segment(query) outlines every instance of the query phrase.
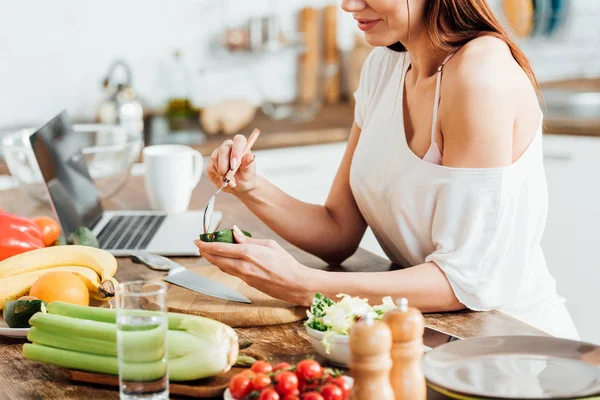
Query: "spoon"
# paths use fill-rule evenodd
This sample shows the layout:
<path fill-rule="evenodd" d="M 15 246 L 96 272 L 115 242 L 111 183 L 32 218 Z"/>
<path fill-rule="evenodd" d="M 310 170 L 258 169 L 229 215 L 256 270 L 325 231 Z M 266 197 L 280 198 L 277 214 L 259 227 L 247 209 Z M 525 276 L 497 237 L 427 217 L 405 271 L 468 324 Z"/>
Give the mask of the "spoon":
<path fill-rule="evenodd" d="M 203 223 L 204 227 L 204 233 L 208 233 L 208 231 L 214 209 L 214 205 L 216 200 L 216 196 L 224 189 L 234 176 L 239 168 L 244 156 L 249 153 L 253 145 L 257 139 L 260 133 L 259 129 L 254 129 L 249 138 L 243 153 L 238 162 L 235 168 L 230 168 L 224 179 L 222 186 L 217 190 L 215 194 L 210 197 L 205 208 L 204 213 Z"/>

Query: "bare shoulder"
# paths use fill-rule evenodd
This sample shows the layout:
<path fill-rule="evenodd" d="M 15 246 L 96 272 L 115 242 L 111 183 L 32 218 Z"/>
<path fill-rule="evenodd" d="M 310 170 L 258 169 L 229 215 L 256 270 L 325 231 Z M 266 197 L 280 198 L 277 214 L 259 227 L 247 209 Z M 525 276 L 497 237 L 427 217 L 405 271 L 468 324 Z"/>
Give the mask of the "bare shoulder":
<path fill-rule="evenodd" d="M 515 123 L 518 114 L 525 102 L 536 101 L 532 86 L 526 74 L 513 57 L 507 44 L 500 39 L 488 35 L 473 40 L 461 48 L 452 58 L 444 68 L 440 109 L 440 120 L 444 142 L 444 164 L 448 166 L 465 167 L 496 167 L 509 165 L 512 161 L 513 136 Z"/>
<path fill-rule="evenodd" d="M 526 87 L 531 87 L 528 77 L 513 57 L 507 44 L 501 39 L 491 36 L 483 36 L 469 42 L 457 51 L 445 68 L 445 86 L 453 89 L 466 90 L 474 90 L 495 87 L 501 87 L 507 91 L 516 90 Z"/>

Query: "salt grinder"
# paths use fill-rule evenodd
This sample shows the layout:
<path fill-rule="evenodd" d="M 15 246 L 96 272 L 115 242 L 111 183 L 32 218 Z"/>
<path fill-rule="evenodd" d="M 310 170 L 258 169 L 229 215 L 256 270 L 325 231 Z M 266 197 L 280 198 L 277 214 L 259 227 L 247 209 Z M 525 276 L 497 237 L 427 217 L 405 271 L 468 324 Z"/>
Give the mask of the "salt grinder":
<path fill-rule="evenodd" d="M 351 400 L 394 400 L 394 393 L 390 383 L 390 373 L 392 365 L 390 354 L 392 343 L 392 336 L 389 326 L 382 322 L 375 322 L 371 316 L 367 315 L 354 324 L 350 332 L 350 347 L 351 353 L 349 366 L 351 375 L 354 379 L 353 388 L 351 392 Z"/>
<path fill-rule="evenodd" d="M 426 400 L 426 382 L 421 367 L 421 361 L 424 351 L 423 343 L 424 327 L 424 319 L 422 314 L 418 309 L 408 306 L 407 298 L 402 298 L 396 301 L 398 308 L 388 311 L 384 316 L 383 320 L 391 330 L 393 342 L 391 353 L 393 364 L 390 376 L 390 382 L 395 395 L 395 400 Z"/>

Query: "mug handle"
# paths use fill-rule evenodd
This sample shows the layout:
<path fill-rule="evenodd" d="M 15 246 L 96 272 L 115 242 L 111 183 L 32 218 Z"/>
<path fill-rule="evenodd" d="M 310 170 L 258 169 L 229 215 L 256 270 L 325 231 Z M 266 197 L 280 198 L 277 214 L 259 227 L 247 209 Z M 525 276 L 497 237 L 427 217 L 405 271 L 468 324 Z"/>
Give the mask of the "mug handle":
<path fill-rule="evenodd" d="M 201 153 L 196 150 L 191 149 L 193 158 L 193 174 L 191 184 L 191 190 L 193 190 L 198 184 L 201 178 L 203 171 L 203 157 Z"/>

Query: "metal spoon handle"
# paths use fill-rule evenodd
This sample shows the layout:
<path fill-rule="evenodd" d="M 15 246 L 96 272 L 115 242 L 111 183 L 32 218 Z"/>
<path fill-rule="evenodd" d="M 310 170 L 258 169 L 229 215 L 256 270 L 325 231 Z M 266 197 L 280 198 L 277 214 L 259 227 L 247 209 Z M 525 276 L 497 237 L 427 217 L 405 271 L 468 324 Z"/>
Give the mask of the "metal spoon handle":
<path fill-rule="evenodd" d="M 225 177 L 224 182 L 230 182 L 233 177 L 239 168 L 241 164 L 242 160 L 245 155 L 249 153 L 253 145 L 256 141 L 260 133 L 260 129 L 254 129 L 249 138 L 241 158 L 240 159 L 235 169 L 231 168 Z"/>

